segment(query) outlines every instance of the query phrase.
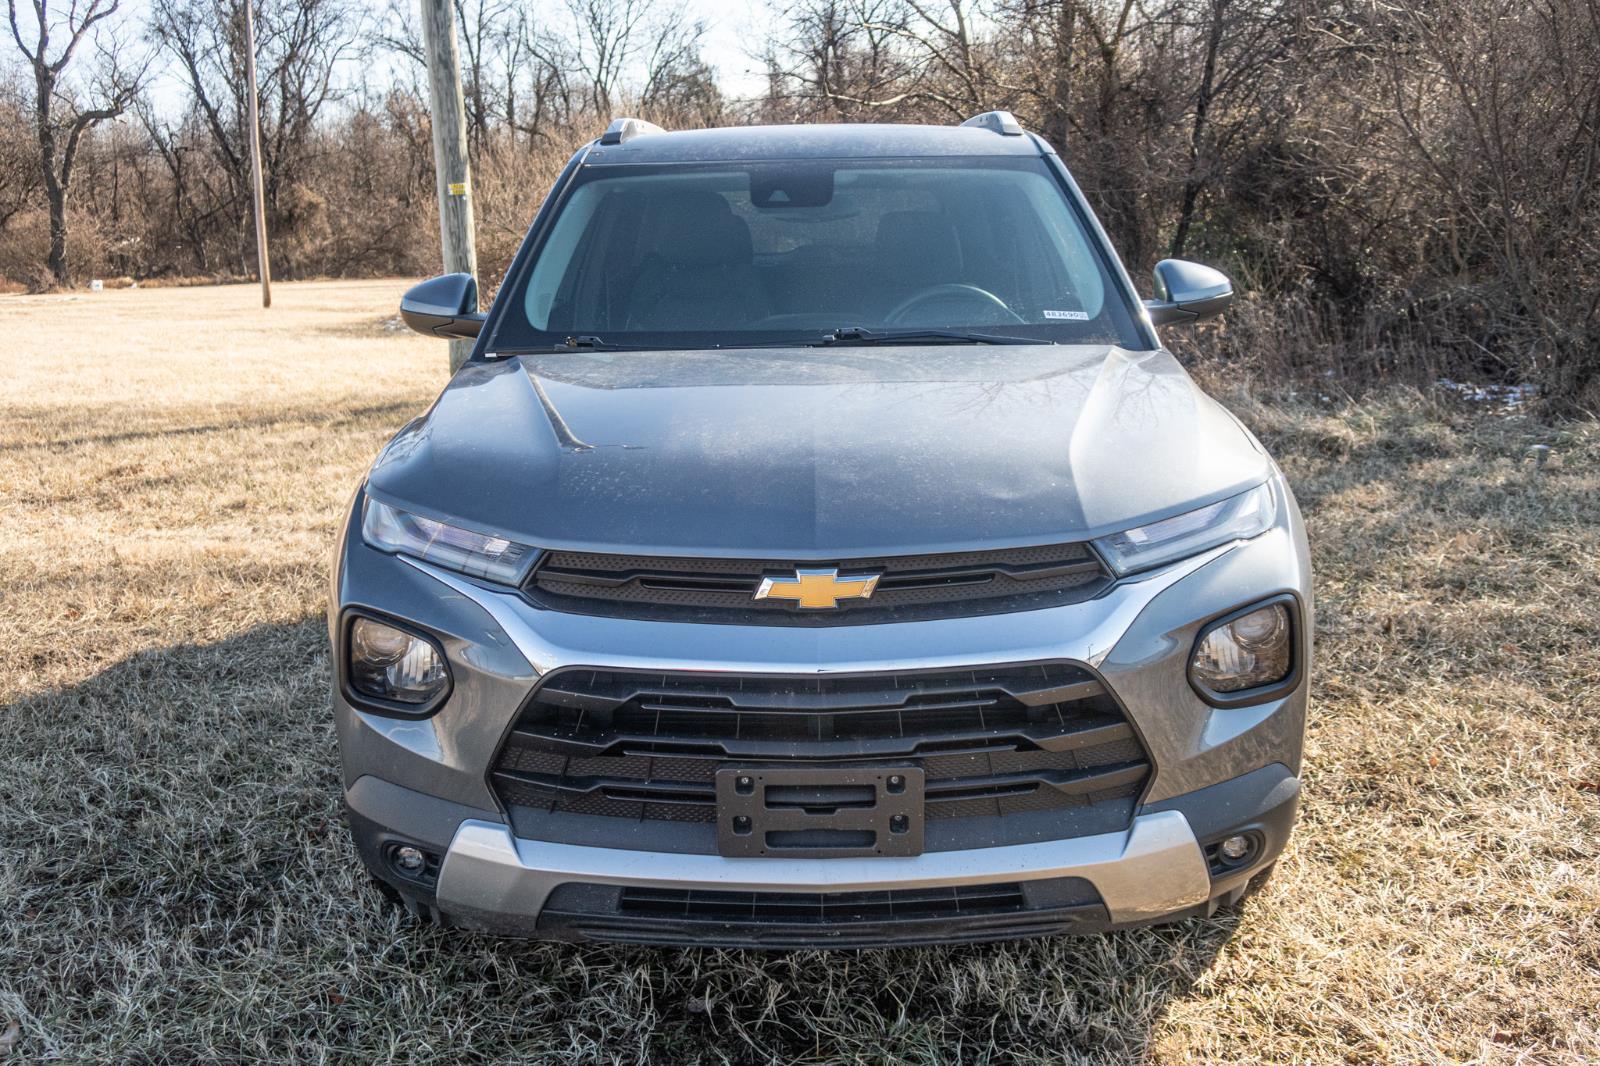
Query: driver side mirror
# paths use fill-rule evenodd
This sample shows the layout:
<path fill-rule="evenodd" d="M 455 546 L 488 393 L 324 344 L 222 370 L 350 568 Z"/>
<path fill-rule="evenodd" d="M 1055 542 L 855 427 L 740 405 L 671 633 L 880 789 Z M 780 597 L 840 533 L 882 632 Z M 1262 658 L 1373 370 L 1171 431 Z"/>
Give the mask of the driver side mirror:
<path fill-rule="evenodd" d="M 1160 325 L 1188 323 L 1220 315 L 1231 303 L 1234 294 L 1231 281 L 1225 274 L 1204 265 L 1183 260 L 1165 259 L 1156 264 L 1154 271 L 1156 298 L 1143 302 L 1153 324 Z"/>
<path fill-rule="evenodd" d="M 471 274 L 455 273 L 436 277 L 412 287 L 402 297 L 400 311 L 402 319 L 411 329 L 428 336 L 443 338 L 470 339 L 477 337 L 487 314 L 477 310 L 477 283 Z"/>

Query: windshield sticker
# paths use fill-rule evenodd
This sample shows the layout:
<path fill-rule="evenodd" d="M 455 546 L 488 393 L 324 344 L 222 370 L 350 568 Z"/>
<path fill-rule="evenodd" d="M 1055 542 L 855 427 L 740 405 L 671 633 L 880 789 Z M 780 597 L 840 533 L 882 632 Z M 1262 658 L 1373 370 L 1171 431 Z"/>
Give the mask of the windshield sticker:
<path fill-rule="evenodd" d="M 1087 321 L 1091 317 L 1084 311 L 1074 311 L 1052 310 L 1046 309 L 1042 312 L 1046 319 L 1081 321 Z"/>

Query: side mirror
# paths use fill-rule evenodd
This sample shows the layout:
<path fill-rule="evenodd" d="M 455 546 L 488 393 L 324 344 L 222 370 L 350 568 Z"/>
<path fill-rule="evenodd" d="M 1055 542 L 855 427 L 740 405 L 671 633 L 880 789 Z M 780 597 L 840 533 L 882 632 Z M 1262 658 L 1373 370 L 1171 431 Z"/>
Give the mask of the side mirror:
<path fill-rule="evenodd" d="M 487 314 L 477 310 L 477 283 L 471 274 L 455 273 L 436 277 L 412 287 L 402 298 L 400 308 L 401 317 L 411 329 L 428 336 L 444 338 L 469 339 L 477 337 Z"/>
<path fill-rule="evenodd" d="M 1231 303 L 1234 294 L 1231 281 L 1225 274 L 1204 265 L 1182 260 L 1167 259 L 1157 263 L 1154 269 L 1154 281 L 1157 298 L 1143 302 L 1153 324 L 1160 325 L 1188 323 L 1220 315 Z"/>

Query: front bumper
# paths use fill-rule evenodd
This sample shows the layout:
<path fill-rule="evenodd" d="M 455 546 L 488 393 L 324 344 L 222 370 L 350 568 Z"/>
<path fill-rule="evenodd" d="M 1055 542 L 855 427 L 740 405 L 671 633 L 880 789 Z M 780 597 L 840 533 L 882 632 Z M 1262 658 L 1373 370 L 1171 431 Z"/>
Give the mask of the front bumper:
<path fill-rule="evenodd" d="M 1310 656 L 1310 584 L 1303 532 L 1292 504 L 1279 527 L 1259 536 L 1124 582 L 1093 601 L 1009 615 L 817 629 L 696 625 L 562 614 L 533 607 L 516 595 L 418 562 L 374 552 L 349 528 L 334 576 L 332 630 L 347 608 L 357 607 L 402 619 L 435 635 L 449 660 L 456 685 L 446 706 L 426 719 L 391 718 L 362 711 L 334 693 L 351 826 L 366 865 L 420 908 L 456 924 L 521 935 L 775 946 L 928 942 L 1114 928 L 1209 911 L 1276 858 L 1294 821 L 1307 686 L 1253 706 L 1222 709 L 1205 704 L 1187 682 L 1187 660 L 1197 632 L 1210 620 L 1254 601 L 1285 593 L 1295 595 Z M 1102 678 L 1137 730 L 1154 771 L 1126 829 L 897 858 L 735 859 L 647 839 L 622 847 L 519 838 L 490 786 L 487 772 L 514 716 L 541 676 L 566 667 L 828 675 L 1063 660 L 1081 663 Z M 802 924 L 746 922 L 694 912 L 696 893 L 746 893 L 754 901 L 813 893 L 823 909 L 865 893 L 890 895 L 861 902 L 862 914 L 880 915 L 907 891 L 920 901 L 946 889 L 956 900 L 952 913 L 908 926 L 871 920 Z M 1006 916 L 964 914 L 958 898 L 963 886 L 1018 885 L 1026 906 Z M 1218 871 L 1207 849 L 1223 836 L 1249 828 L 1263 844 L 1245 867 Z M 625 914 L 629 890 L 683 894 L 685 910 L 678 918 Z M 398 877 L 387 858 L 399 843 L 413 843 L 434 857 L 425 884 Z"/>
<path fill-rule="evenodd" d="M 581 846 L 515 838 L 505 824 L 368 776 L 346 794 L 358 846 L 371 866 L 382 869 L 384 848 L 399 841 L 440 850 L 443 860 L 431 887 L 405 886 L 413 904 L 448 924 L 508 935 L 725 946 L 858 946 L 999 939 L 1053 933 L 1099 932 L 1204 914 L 1241 893 L 1252 877 L 1273 863 L 1292 832 L 1300 784 L 1285 766 L 1276 764 L 1147 809 L 1124 831 L 1018 845 L 926 854 L 910 858 L 830 859 L 752 859 Z M 751 914 L 723 906 L 706 915 L 686 906 L 678 913 L 631 914 L 618 906 L 621 888 L 678 891 L 686 902 L 695 892 L 726 900 L 732 893 L 747 893 Z M 925 908 L 933 890 L 947 890 L 954 902 L 968 886 L 1019 885 L 1026 905 L 989 913 L 936 913 Z M 1259 835 L 1261 847 L 1248 864 L 1221 872 L 1205 846 L 1237 832 Z M 768 893 L 786 901 L 798 893 L 816 893 L 814 914 L 795 904 L 777 921 L 754 905 Z M 915 892 L 924 907 L 908 915 L 868 896 Z M 830 900 L 843 900 L 830 921 L 818 920 Z"/>
<path fill-rule="evenodd" d="M 536 933 L 550 893 L 567 884 L 706 890 L 718 892 L 825 893 L 884 892 L 1080 877 L 1094 885 L 1114 925 L 1137 924 L 1205 903 L 1211 895 L 1211 878 L 1189 823 L 1176 811 L 1139 816 L 1128 831 L 963 852 L 932 852 L 910 858 L 859 858 L 855 860 L 744 859 L 709 855 L 639 852 L 514 839 L 502 824 L 468 821 L 457 830 L 438 881 L 438 907 L 455 918 L 515 932 Z M 626 918 L 599 915 L 571 924 L 579 935 L 627 934 Z M 829 932 L 848 936 L 850 924 L 839 921 Z M 736 933 L 741 922 L 726 922 L 723 937 Z M 826 943 L 828 930 L 819 930 L 816 940 Z M 751 928 L 750 940 L 760 943 L 759 931 Z"/>
<path fill-rule="evenodd" d="M 934 852 L 906 858 L 823 859 L 742 859 L 708 855 L 666 854 L 516 840 L 504 825 L 474 821 L 463 822 L 450 846 L 438 884 L 438 906 L 452 915 L 504 926 L 508 919 L 532 933 L 552 891 L 567 883 L 717 891 L 845 893 L 937 888 L 1079 877 L 1095 885 L 1113 924 L 1134 924 L 1205 903 L 1211 893 L 1206 861 L 1183 815 L 1170 811 L 1137 817 L 1127 832 L 957 852 Z"/>

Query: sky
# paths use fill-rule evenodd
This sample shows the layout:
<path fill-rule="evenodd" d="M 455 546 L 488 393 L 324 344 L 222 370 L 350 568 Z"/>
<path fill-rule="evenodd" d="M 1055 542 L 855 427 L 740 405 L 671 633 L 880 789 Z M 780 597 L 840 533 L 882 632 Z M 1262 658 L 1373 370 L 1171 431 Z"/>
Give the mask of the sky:
<path fill-rule="evenodd" d="M 759 95 L 766 89 L 765 71 L 759 62 L 746 53 L 759 52 L 774 24 L 773 12 L 755 3 L 742 3 L 737 0 L 691 0 L 690 7 L 696 16 L 707 20 L 708 31 L 704 52 L 707 61 L 718 71 L 720 88 L 730 96 L 744 98 Z"/>

